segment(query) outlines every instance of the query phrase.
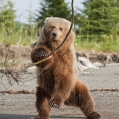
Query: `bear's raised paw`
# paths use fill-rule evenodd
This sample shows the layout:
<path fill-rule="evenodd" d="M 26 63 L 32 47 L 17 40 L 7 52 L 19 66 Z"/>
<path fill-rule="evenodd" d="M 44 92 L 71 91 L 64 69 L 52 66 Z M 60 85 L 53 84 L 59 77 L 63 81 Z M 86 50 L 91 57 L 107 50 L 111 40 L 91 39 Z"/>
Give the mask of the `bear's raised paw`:
<path fill-rule="evenodd" d="M 42 50 L 37 51 L 35 55 L 36 59 L 39 60 L 40 60 L 48 56 L 49 53 L 45 50 L 41 49 Z"/>
<path fill-rule="evenodd" d="M 98 112 L 93 112 L 86 118 L 89 119 L 100 119 L 101 118 L 100 114 L 96 113 Z"/>

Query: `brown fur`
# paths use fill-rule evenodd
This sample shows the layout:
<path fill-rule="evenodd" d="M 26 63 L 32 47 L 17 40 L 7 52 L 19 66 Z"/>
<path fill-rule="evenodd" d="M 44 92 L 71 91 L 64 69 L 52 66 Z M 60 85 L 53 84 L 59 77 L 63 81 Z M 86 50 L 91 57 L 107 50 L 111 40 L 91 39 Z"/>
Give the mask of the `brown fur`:
<path fill-rule="evenodd" d="M 74 50 L 73 44 L 75 37 L 73 31 L 71 31 L 66 41 L 62 47 L 57 51 L 56 51 L 50 59 L 38 65 L 37 66 L 37 72 L 38 76 L 37 79 L 38 85 L 36 95 L 36 107 L 39 114 L 36 118 L 37 119 L 49 119 L 49 115 L 50 107 L 59 107 L 63 103 L 66 105 L 76 106 L 80 108 L 86 116 L 90 119 L 97 119 L 101 116 L 96 112 L 94 110 L 94 103 L 92 97 L 91 97 L 87 87 L 83 82 L 79 81 L 78 77 L 78 73 L 76 63 L 76 58 Z M 61 43 L 69 29 L 70 26 L 70 22 L 64 19 L 51 17 L 46 19 L 45 24 L 41 32 L 41 36 L 36 46 L 31 53 L 31 58 L 33 62 L 35 62 L 39 59 L 40 59 L 45 58 L 38 54 L 40 52 L 45 52 L 47 51 L 49 53 L 56 47 Z M 56 36 L 51 35 L 55 32 Z"/>

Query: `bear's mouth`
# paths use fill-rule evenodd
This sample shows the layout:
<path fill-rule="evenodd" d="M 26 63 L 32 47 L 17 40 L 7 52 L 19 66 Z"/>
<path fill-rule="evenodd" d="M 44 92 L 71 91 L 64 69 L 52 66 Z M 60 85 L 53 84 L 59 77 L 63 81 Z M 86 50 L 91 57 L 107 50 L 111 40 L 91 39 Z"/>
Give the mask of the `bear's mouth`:
<path fill-rule="evenodd" d="M 54 37 L 52 36 L 49 38 L 53 41 L 57 41 L 58 40 L 58 36 Z"/>

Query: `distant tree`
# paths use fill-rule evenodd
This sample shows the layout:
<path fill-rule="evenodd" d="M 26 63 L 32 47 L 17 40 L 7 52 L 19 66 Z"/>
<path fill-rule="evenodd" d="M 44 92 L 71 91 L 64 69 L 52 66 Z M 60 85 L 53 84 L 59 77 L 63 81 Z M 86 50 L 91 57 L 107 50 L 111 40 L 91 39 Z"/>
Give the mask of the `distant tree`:
<path fill-rule="evenodd" d="M 118 26 L 119 18 L 119 8 L 117 2 L 117 0 L 85 0 L 87 1 L 83 2 L 84 8 L 84 10 L 81 10 L 80 18 L 79 22 L 80 30 L 82 35 L 102 35 L 106 34 L 109 35 L 113 34 Z"/>
<path fill-rule="evenodd" d="M 66 1 L 63 0 L 45 0 L 39 3 L 41 4 L 39 5 L 40 7 L 38 11 L 37 10 L 38 14 L 37 12 L 35 21 L 38 22 L 38 26 L 42 26 L 44 23 L 44 19 L 47 17 L 51 17 L 49 16 L 56 17 L 60 17 L 65 18 L 69 20 L 70 20 L 71 16 L 71 12 L 69 11 L 72 11 L 68 8 L 68 4 L 64 2 Z"/>
<path fill-rule="evenodd" d="M 1 0 L 0 2 L 4 3 L 3 2 L 5 3 L 1 5 L 0 6 L 0 27 L 5 27 L 3 28 L 7 31 L 5 32 L 11 32 L 9 31 L 13 30 L 13 28 L 15 24 L 15 20 L 16 16 L 15 13 L 16 11 L 14 9 L 14 5 L 11 1 L 3 0 L 5 1 Z"/>

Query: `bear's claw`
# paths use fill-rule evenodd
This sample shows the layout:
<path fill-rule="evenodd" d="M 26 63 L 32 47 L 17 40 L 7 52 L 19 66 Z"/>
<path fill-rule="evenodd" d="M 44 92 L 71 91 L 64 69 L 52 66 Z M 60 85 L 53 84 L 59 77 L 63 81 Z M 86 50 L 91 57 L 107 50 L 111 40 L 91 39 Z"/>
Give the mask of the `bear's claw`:
<path fill-rule="evenodd" d="M 53 102 L 51 102 L 48 104 L 52 107 L 59 108 L 59 106 Z"/>
<path fill-rule="evenodd" d="M 36 53 L 36 57 L 37 59 L 41 59 L 47 56 L 48 56 L 49 53 L 48 52 L 44 50 L 39 50 L 41 51 Z"/>

